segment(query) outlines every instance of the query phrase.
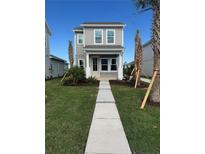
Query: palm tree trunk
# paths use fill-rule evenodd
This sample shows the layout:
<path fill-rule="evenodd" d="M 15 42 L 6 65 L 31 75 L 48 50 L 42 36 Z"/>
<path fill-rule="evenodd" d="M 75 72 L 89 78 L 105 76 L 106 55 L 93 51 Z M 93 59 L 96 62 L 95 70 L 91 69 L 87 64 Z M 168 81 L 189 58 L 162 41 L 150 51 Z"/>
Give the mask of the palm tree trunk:
<path fill-rule="evenodd" d="M 160 9 L 159 5 L 154 5 L 156 6 L 153 6 L 154 17 L 153 26 L 153 33 L 152 42 L 152 46 L 154 53 L 154 71 L 157 70 L 158 72 L 154 83 L 152 89 L 152 93 L 150 97 L 151 102 L 160 103 Z"/>

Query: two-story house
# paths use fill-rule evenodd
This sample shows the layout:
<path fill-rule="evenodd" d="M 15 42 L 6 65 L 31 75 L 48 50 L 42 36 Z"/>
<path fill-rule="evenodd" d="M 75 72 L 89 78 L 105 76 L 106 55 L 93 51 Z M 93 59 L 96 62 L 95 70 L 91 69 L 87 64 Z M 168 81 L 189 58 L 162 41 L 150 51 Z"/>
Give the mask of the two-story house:
<path fill-rule="evenodd" d="M 124 30 L 125 24 L 118 22 L 85 22 L 78 27 L 74 29 L 74 37 L 76 56 L 76 65 L 85 69 L 86 77 L 94 76 L 98 79 L 117 79 L 122 80 L 123 76 L 123 63 L 124 41 Z"/>

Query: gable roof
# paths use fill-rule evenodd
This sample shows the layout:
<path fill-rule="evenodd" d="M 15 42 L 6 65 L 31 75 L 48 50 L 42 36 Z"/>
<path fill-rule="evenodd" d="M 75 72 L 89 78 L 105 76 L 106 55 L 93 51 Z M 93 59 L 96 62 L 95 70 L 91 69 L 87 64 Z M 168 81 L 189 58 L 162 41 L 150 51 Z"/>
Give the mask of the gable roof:
<path fill-rule="evenodd" d="M 52 59 L 66 63 L 66 60 L 65 60 L 53 55 L 50 55 L 49 58 Z"/>
<path fill-rule="evenodd" d="M 100 28 L 105 27 L 118 27 L 122 28 L 126 25 L 124 23 L 120 22 L 84 22 L 78 27 L 76 27 L 72 30 L 75 32 L 83 32 L 83 28 L 86 27 L 102 27 Z"/>
<path fill-rule="evenodd" d="M 50 35 L 51 35 L 51 31 L 46 21 L 45 22 L 45 26 L 49 34 Z"/>
<path fill-rule="evenodd" d="M 146 47 L 146 46 L 151 44 L 152 43 L 152 39 L 149 40 L 141 46 L 144 47 L 142 48 Z M 128 63 L 125 65 L 130 65 L 134 64 L 134 61 L 132 61 Z"/>
<path fill-rule="evenodd" d="M 115 24 L 119 25 L 117 24 L 121 25 L 124 25 L 124 23 L 120 22 L 85 22 L 81 24 L 102 24 L 113 25 L 117 25 Z"/>
<path fill-rule="evenodd" d="M 145 43 L 144 43 L 142 47 L 144 47 L 151 44 L 152 43 L 152 39 L 150 39 L 150 40 Z"/>
<path fill-rule="evenodd" d="M 83 31 L 83 27 L 81 26 L 77 26 L 79 27 L 75 27 L 73 30 L 73 31 L 78 32 L 82 32 Z"/>

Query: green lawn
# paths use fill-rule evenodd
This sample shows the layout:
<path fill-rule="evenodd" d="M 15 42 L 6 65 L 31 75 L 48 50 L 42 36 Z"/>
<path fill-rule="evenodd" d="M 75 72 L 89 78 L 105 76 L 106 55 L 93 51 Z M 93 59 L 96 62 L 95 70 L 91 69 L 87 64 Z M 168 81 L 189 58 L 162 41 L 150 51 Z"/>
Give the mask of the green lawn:
<path fill-rule="evenodd" d="M 92 116 L 94 110 L 97 93 L 97 86 L 61 86 L 59 78 L 54 80 L 46 81 L 46 93 L 47 97 L 46 102 L 46 134 L 45 132 L 46 138 L 46 154 L 80 154 L 84 152 L 85 147 L 90 125 L 91 124 Z"/>
<path fill-rule="evenodd" d="M 139 109 L 139 108 L 141 104 L 141 99 L 144 97 L 145 91 L 144 89 L 136 89 L 121 85 L 114 85 L 113 83 L 112 87 L 112 91 L 115 98 L 118 109 L 128 141 L 131 149 L 133 153 L 146 154 L 156 154 L 160 153 L 160 111 L 159 107 L 155 107 L 146 105 L 144 110 Z"/>

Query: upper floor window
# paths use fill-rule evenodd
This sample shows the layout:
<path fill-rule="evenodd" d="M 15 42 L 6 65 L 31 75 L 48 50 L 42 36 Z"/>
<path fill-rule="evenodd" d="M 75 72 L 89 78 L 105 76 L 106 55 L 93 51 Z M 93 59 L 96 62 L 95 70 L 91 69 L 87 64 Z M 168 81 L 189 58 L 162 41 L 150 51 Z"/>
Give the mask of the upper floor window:
<path fill-rule="evenodd" d="M 78 35 L 77 33 L 77 44 L 79 45 L 83 44 L 83 34 L 79 33 Z"/>
<path fill-rule="evenodd" d="M 102 44 L 103 42 L 103 30 L 100 29 L 96 30 L 98 29 L 94 30 L 94 40 L 95 44 Z"/>
<path fill-rule="evenodd" d="M 106 42 L 108 44 L 114 44 L 115 42 L 115 30 L 113 29 L 110 29 L 106 30 L 106 36 L 107 34 L 106 39 L 107 39 Z"/>

